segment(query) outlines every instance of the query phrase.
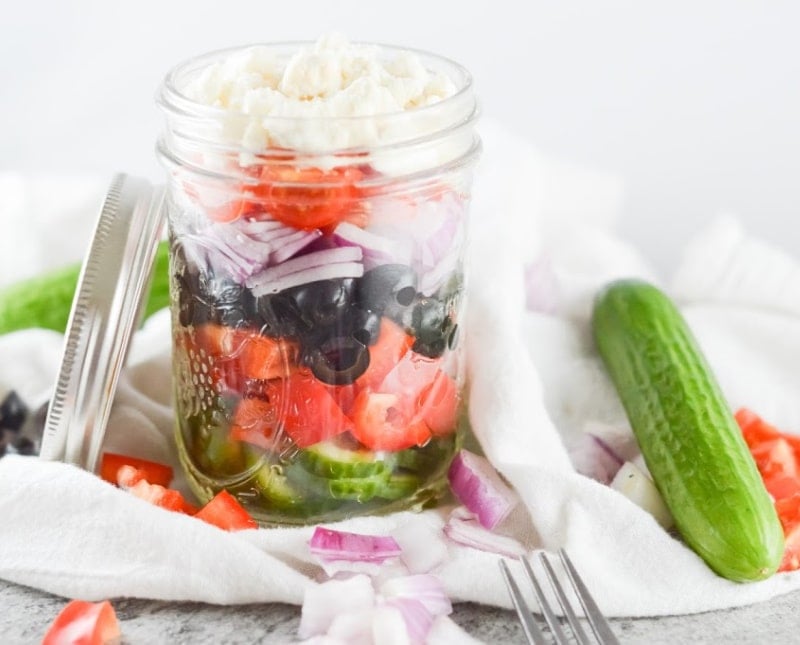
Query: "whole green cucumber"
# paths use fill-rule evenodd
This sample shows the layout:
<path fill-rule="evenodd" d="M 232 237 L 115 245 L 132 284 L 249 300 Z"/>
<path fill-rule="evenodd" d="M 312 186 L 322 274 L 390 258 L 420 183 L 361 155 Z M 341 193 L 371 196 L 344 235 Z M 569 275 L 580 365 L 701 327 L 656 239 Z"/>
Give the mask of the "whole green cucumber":
<path fill-rule="evenodd" d="M 711 369 L 681 314 L 666 295 L 650 284 L 636 280 L 620 280 L 609 285 L 598 294 L 594 304 L 592 324 L 596 345 L 618 392 L 650 472 L 669 509 L 685 542 L 718 574 L 732 581 L 762 580 L 776 572 L 784 550 L 783 531 L 758 470 Z"/>
<path fill-rule="evenodd" d="M 44 328 L 64 333 L 66 328 L 81 268 L 80 264 L 74 264 L 25 280 L 7 286 L 0 290 L 0 334 L 28 328 Z M 166 241 L 162 241 L 157 250 L 154 263 L 149 294 L 144 313 L 145 317 L 169 305 L 169 283 L 168 246 Z"/>

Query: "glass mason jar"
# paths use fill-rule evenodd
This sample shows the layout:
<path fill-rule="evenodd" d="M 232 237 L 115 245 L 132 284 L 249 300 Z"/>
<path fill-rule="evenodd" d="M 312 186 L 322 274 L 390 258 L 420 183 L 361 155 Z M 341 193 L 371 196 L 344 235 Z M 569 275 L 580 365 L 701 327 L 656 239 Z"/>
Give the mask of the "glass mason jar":
<path fill-rule="evenodd" d="M 458 421 L 464 407 L 463 315 L 465 291 L 464 260 L 472 170 L 481 146 L 474 130 L 477 109 L 469 74 L 453 61 L 417 52 L 426 68 L 445 74 L 456 86 L 455 94 L 431 105 L 395 113 L 353 117 L 264 117 L 255 122 L 252 116 L 190 101 L 184 90 L 208 66 L 238 50 L 200 56 L 174 68 L 165 79 L 158 99 L 167 119 L 157 150 L 169 174 L 165 200 L 170 244 L 173 375 L 177 447 L 191 487 L 203 502 L 225 488 L 262 524 L 302 524 L 423 506 L 437 499 L 445 488 L 447 467 L 460 442 Z M 259 132 L 288 133 L 309 145 L 286 146 L 242 144 L 256 126 Z M 288 59 L 301 44 L 267 45 L 278 59 Z M 395 56 L 401 50 L 380 46 L 381 56 Z"/>

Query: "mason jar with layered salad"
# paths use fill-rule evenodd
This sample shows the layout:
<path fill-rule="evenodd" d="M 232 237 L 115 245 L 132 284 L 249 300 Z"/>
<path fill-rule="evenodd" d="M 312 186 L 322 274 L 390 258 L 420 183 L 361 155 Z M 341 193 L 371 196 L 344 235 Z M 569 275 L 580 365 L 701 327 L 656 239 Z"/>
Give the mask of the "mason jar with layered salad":
<path fill-rule="evenodd" d="M 309 523 L 422 506 L 435 501 L 445 488 L 447 468 L 459 444 L 459 418 L 463 413 L 465 256 L 471 174 L 481 146 L 475 132 L 476 104 L 469 74 L 454 62 L 426 53 L 349 42 L 336 36 L 316 42 L 257 46 L 212 53 L 181 64 L 167 75 L 158 97 L 167 121 L 157 149 L 169 175 L 166 198 L 170 246 L 174 393 L 179 454 L 192 488 L 204 502 L 225 488 L 262 524 Z"/>

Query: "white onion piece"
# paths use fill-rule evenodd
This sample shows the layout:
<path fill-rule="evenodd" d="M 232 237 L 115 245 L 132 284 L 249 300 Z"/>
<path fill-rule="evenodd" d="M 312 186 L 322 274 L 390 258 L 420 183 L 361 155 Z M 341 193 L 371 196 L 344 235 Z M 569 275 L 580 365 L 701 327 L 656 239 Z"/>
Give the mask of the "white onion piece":
<path fill-rule="evenodd" d="M 415 645 L 421 645 L 425 643 L 427 635 L 433 623 L 434 617 L 428 611 L 423 603 L 417 600 L 410 598 L 398 598 L 386 599 L 383 605 L 397 608 L 403 617 L 410 642 Z"/>
<path fill-rule="evenodd" d="M 441 530 L 421 522 L 409 522 L 393 530 L 393 536 L 402 550 L 400 558 L 411 573 L 427 573 L 447 560 L 447 546 L 442 537 Z"/>
<path fill-rule="evenodd" d="M 475 519 L 465 519 L 452 514 L 444 528 L 445 535 L 454 542 L 480 550 L 515 558 L 526 553 L 525 548 L 515 539 L 495 533 L 485 528 Z"/>
<path fill-rule="evenodd" d="M 412 253 L 409 242 L 394 239 L 373 233 L 347 222 L 341 222 L 334 230 L 333 234 L 335 242 L 340 246 L 356 246 L 362 249 L 365 268 L 370 269 L 382 264 L 392 263 L 407 264 L 411 262 Z"/>
<path fill-rule="evenodd" d="M 611 488 L 618 491 L 641 508 L 651 514 L 661 526 L 668 530 L 673 526 L 674 520 L 660 493 L 651 479 L 635 465 L 631 462 L 625 462 L 611 483 Z"/>
<path fill-rule="evenodd" d="M 502 480 L 488 460 L 469 451 L 463 449 L 458 452 L 450 465 L 448 476 L 452 491 L 465 507 L 475 514 L 482 525 L 488 529 L 493 529 L 505 519 L 518 502 L 518 497 Z"/>
<path fill-rule="evenodd" d="M 428 633 L 426 643 L 428 645 L 480 645 L 481 642 L 470 635 L 448 616 L 437 616 L 434 621 Z"/>
<path fill-rule="evenodd" d="M 298 634 L 301 639 L 308 638 L 312 636 L 326 633 L 335 617 L 341 614 L 371 609 L 375 603 L 375 593 L 369 577 L 365 575 L 356 575 L 344 580 L 330 580 L 313 587 L 309 587 L 305 592 L 301 611 L 301 616 Z"/>
<path fill-rule="evenodd" d="M 452 610 L 452 604 L 445 591 L 444 586 L 440 578 L 431 574 L 418 574 L 391 578 L 384 582 L 379 589 L 380 594 L 387 598 L 408 598 L 416 600 L 423 604 L 428 612 L 434 616 L 451 614 Z"/>
<path fill-rule="evenodd" d="M 399 556 L 401 551 L 400 547 L 393 537 L 365 535 L 329 529 L 319 526 L 315 530 L 310 541 L 310 549 L 312 553 L 326 560 L 344 560 L 379 563 L 391 558 Z"/>
<path fill-rule="evenodd" d="M 401 611 L 399 608 L 386 605 L 381 605 L 376 608 L 373 613 L 372 624 L 373 643 L 383 645 L 411 645 L 412 642 L 408 633 L 405 620 Z"/>

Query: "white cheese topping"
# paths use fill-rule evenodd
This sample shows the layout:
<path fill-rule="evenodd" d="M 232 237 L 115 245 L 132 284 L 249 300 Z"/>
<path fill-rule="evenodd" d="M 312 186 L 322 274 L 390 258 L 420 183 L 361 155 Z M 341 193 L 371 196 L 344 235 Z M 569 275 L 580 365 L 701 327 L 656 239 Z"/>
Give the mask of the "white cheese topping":
<path fill-rule="evenodd" d="M 321 37 L 314 45 L 300 49 L 290 58 L 278 55 L 274 48 L 258 46 L 240 50 L 202 70 L 182 88 L 182 93 L 191 100 L 228 111 L 232 117 L 225 125 L 226 135 L 252 152 L 272 147 L 309 151 L 327 151 L 357 147 L 367 147 L 411 139 L 447 126 L 454 117 L 445 110 L 440 114 L 419 114 L 420 118 L 407 118 L 397 121 L 366 118 L 330 121 L 339 117 L 366 117 L 410 112 L 418 108 L 433 105 L 455 94 L 458 88 L 451 78 L 426 68 L 418 56 L 409 52 L 401 52 L 389 60 L 379 47 L 353 44 L 339 34 Z"/>

